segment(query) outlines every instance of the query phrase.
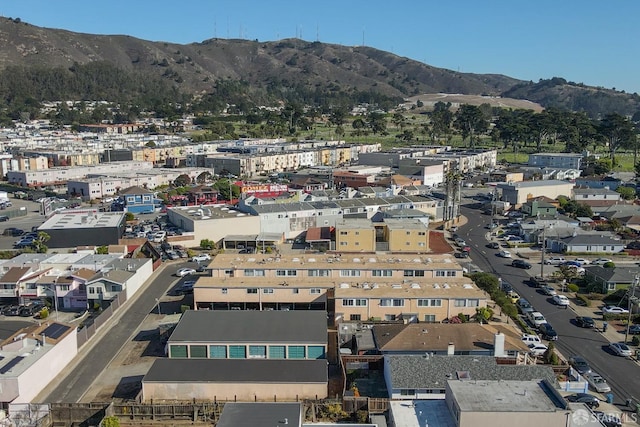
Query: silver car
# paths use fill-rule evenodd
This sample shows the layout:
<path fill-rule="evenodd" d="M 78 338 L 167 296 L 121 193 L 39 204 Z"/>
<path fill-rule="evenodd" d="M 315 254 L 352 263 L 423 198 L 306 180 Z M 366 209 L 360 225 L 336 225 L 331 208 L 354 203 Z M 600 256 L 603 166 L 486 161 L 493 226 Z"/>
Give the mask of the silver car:
<path fill-rule="evenodd" d="M 589 384 L 592 389 L 599 393 L 606 393 L 611 391 L 610 387 L 604 378 L 595 372 L 584 374 L 584 377 Z"/>

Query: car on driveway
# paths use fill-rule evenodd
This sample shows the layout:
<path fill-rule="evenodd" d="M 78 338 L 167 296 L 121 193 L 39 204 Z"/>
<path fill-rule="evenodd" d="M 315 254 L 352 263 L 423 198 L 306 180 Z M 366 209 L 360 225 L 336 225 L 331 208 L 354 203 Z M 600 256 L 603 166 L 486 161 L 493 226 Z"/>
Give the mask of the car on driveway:
<path fill-rule="evenodd" d="M 594 408 L 598 408 L 600 404 L 600 400 L 595 396 L 585 393 L 576 393 L 578 394 L 567 396 L 566 400 L 573 403 L 583 403 L 592 409 Z"/>
<path fill-rule="evenodd" d="M 542 342 L 539 336 L 534 334 L 523 334 L 521 339 L 524 343 L 528 345 L 533 344 L 541 344 Z"/>
<path fill-rule="evenodd" d="M 532 268 L 532 265 L 529 263 L 523 260 L 519 259 L 516 259 L 512 261 L 512 266 L 517 268 L 528 269 Z"/>
<path fill-rule="evenodd" d="M 549 296 L 553 296 L 557 294 L 556 290 L 551 286 L 547 285 L 540 287 L 540 291 L 545 295 Z"/>
<path fill-rule="evenodd" d="M 593 390 L 599 393 L 607 393 L 611 391 L 610 387 L 604 378 L 595 372 L 591 372 L 584 375 L 584 377 L 587 381 Z"/>
<path fill-rule="evenodd" d="M 621 307 L 615 306 L 606 306 L 602 308 L 603 315 L 604 314 L 628 314 L 629 310 L 626 309 Z"/>
<path fill-rule="evenodd" d="M 618 414 L 614 412 L 615 413 L 605 413 L 602 411 L 592 411 L 594 416 L 600 423 L 606 427 L 623 427 L 622 421 Z"/>
<path fill-rule="evenodd" d="M 196 272 L 196 270 L 192 268 L 182 268 L 178 270 L 177 269 L 176 276 L 181 277 L 197 273 Z"/>
<path fill-rule="evenodd" d="M 592 261 L 591 264 L 594 265 L 602 265 L 612 261 L 611 259 L 605 258 L 597 258 L 597 259 Z"/>
<path fill-rule="evenodd" d="M 591 372 L 591 368 L 587 361 L 581 356 L 576 355 L 569 358 L 569 363 L 579 374 L 583 375 Z"/>
<path fill-rule="evenodd" d="M 509 251 L 505 250 L 502 250 L 497 253 L 497 254 L 499 257 L 506 258 L 511 258 L 511 253 Z"/>
<path fill-rule="evenodd" d="M 576 325 L 582 328 L 593 328 L 595 327 L 595 323 L 593 318 L 585 316 L 576 316 L 575 321 Z"/>
<path fill-rule="evenodd" d="M 535 344 L 534 345 L 533 343 L 528 345 L 529 349 L 529 353 L 533 356 L 541 356 L 547 351 L 548 347 L 541 343 Z"/>
<path fill-rule="evenodd" d="M 632 351 L 630 347 L 623 343 L 610 343 L 609 348 L 612 352 L 618 356 L 625 357 L 631 357 L 632 355 Z"/>
<path fill-rule="evenodd" d="M 565 306 L 565 307 L 570 305 L 570 301 L 566 296 L 557 294 L 552 297 L 552 302 L 556 305 L 561 306 Z"/>
<path fill-rule="evenodd" d="M 198 254 L 200 255 L 193 256 L 191 260 L 193 262 L 202 262 L 211 260 L 211 256 L 208 254 Z"/>
<path fill-rule="evenodd" d="M 632 335 L 640 334 L 640 324 L 634 324 L 629 326 L 629 331 L 628 329 L 629 334 L 634 334 Z"/>

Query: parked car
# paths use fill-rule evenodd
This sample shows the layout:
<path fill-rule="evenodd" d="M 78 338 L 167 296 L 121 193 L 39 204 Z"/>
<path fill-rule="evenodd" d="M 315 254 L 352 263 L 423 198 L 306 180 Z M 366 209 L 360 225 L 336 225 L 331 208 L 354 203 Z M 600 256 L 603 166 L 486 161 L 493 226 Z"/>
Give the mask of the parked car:
<path fill-rule="evenodd" d="M 4 230 L 3 233 L 4 236 L 9 236 L 14 237 L 21 236 L 26 232 L 23 230 L 18 228 L 12 227 L 11 227 Z"/>
<path fill-rule="evenodd" d="M 532 344 L 528 345 L 529 349 L 529 353 L 533 356 L 541 356 L 547 351 L 548 347 L 543 344 L 539 343 L 540 344 Z"/>
<path fill-rule="evenodd" d="M 634 324 L 629 326 L 629 331 L 628 329 L 629 334 L 640 334 L 640 324 Z"/>
<path fill-rule="evenodd" d="M 535 311 L 532 312 L 528 314 L 528 319 L 532 326 L 536 328 L 538 328 L 541 324 L 546 323 L 546 320 L 542 313 Z"/>
<path fill-rule="evenodd" d="M 195 280 L 189 280 L 191 281 L 187 281 L 183 282 L 180 288 L 180 292 L 185 294 L 192 293 L 193 293 L 193 289 L 196 282 Z"/>
<path fill-rule="evenodd" d="M 590 263 L 593 265 L 603 265 L 609 262 L 612 262 L 612 260 L 607 258 L 598 258 Z"/>
<path fill-rule="evenodd" d="M 196 273 L 196 270 L 192 268 L 181 268 L 176 272 L 176 276 L 181 277 L 182 277 Z"/>
<path fill-rule="evenodd" d="M 456 245 L 460 247 L 465 246 L 467 245 L 465 240 L 461 238 L 456 238 L 454 242 L 455 242 Z"/>
<path fill-rule="evenodd" d="M 566 260 L 562 257 L 550 257 L 552 258 L 545 259 L 545 264 L 550 265 L 560 265 L 564 263 L 565 261 Z"/>
<path fill-rule="evenodd" d="M 545 285 L 540 287 L 541 292 L 545 295 L 549 296 L 553 296 L 557 294 L 556 290 L 551 286 L 547 285 Z"/>
<path fill-rule="evenodd" d="M 528 269 L 532 268 L 532 265 L 524 260 L 516 259 L 512 261 L 512 266 L 517 268 Z"/>
<path fill-rule="evenodd" d="M 558 335 L 557 333 L 549 323 L 544 323 L 539 326 L 539 331 L 543 338 L 550 341 L 554 341 L 558 339 Z"/>
<path fill-rule="evenodd" d="M 499 257 L 506 258 L 511 258 L 511 253 L 509 251 L 505 250 L 502 250 L 497 253 L 497 254 Z"/>
<path fill-rule="evenodd" d="M 602 424 L 606 427 L 622 427 L 623 425 L 621 420 L 619 416 L 615 413 L 605 413 L 601 411 L 593 411 L 594 417 Z"/>
<path fill-rule="evenodd" d="M 571 261 L 566 261 L 560 265 L 562 265 L 568 267 L 579 267 L 583 266 L 579 262 L 570 260 Z"/>
<path fill-rule="evenodd" d="M 167 257 L 171 260 L 175 260 L 180 258 L 180 257 L 177 253 L 177 252 L 172 250 L 168 250 L 167 252 L 166 250 Z"/>
<path fill-rule="evenodd" d="M 2 313 L 3 315 L 8 316 L 19 316 L 20 308 L 20 307 L 16 305 L 12 305 L 5 308 L 5 309 Z"/>
<path fill-rule="evenodd" d="M 629 310 L 626 309 L 621 307 L 615 306 L 606 306 L 602 308 L 603 315 L 604 314 L 628 314 Z"/>
<path fill-rule="evenodd" d="M 208 254 L 198 254 L 200 255 L 193 256 L 191 260 L 193 262 L 202 262 L 211 260 L 211 256 Z"/>
<path fill-rule="evenodd" d="M 569 363 L 579 374 L 583 375 L 591 372 L 591 368 L 587 361 L 581 356 L 576 355 L 569 358 Z"/>
<path fill-rule="evenodd" d="M 500 248 L 500 244 L 497 242 L 491 242 L 487 244 L 487 247 L 493 249 L 498 249 Z"/>
<path fill-rule="evenodd" d="M 568 306 L 570 305 L 570 301 L 566 296 L 557 294 L 552 297 L 552 302 L 557 305 L 560 306 Z"/>
<path fill-rule="evenodd" d="M 580 264 L 580 266 L 589 265 L 590 263 L 590 261 L 586 259 L 582 258 L 577 258 L 574 260 L 573 261 Z"/>
<path fill-rule="evenodd" d="M 569 402 L 576 403 L 583 403 L 592 409 L 594 408 L 598 408 L 600 404 L 600 400 L 595 396 L 585 393 L 576 393 L 578 394 L 567 396 L 566 398 Z"/>
<path fill-rule="evenodd" d="M 576 316 L 575 321 L 576 325 L 583 328 L 593 328 L 595 327 L 595 323 L 593 318 L 585 316 Z"/>
<path fill-rule="evenodd" d="M 534 344 L 543 343 L 538 335 L 530 334 L 523 334 L 521 339 L 524 343 L 528 345 L 530 344 Z"/>
<path fill-rule="evenodd" d="M 592 372 L 584 375 L 584 377 L 587 381 L 593 390 L 599 393 L 607 393 L 611 391 L 611 387 L 608 384 L 604 378 L 597 373 Z"/>
<path fill-rule="evenodd" d="M 612 352 L 618 356 L 625 357 L 631 357 L 632 355 L 632 351 L 630 347 L 623 343 L 612 343 L 608 346 Z"/>

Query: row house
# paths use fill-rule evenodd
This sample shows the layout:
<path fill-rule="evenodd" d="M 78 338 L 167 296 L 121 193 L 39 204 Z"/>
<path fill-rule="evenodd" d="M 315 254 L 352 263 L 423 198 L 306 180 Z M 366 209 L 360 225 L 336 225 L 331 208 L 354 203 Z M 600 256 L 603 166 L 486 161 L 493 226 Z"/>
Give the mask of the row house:
<path fill-rule="evenodd" d="M 71 195 L 75 195 L 92 199 L 97 199 L 117 194 L 120 188 L 123 188 L 127 186 L 128 180 L 116 177 L 102 177 L 98 178 L 88 178 L 81 180 L 69 180 L 67 183 L 67 193 Z"/>
<path fill-rule="evenodd" d="M 240 256 L 233 254 L 222 254 L 215 257 L 208 267 L 210 277 L 200 277 L 194 287 L 194 305 L 196 309 L 236 310 L 325 310 L 335 306 L 335 320 L 358 320 L 373 319 L 438 322 L 462 313 L 468 316 L 474 316 L 477 308 L 486 306 L 488 296 L 463 275 L 462 267 L 450 255 L 418 256 L 408 258 L 369 256 L 362 257 L 332 256 L 299 257 L 293 256 L 264 257 L 260 256 Z"/>

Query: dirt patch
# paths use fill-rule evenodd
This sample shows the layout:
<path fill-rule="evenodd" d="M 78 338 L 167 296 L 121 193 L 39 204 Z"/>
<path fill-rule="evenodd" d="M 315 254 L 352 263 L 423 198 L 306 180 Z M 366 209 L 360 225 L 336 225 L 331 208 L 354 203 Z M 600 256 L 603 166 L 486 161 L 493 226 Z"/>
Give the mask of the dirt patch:
<path fill-rule="evenodd" d="M 429 247 L 432 253 L 441 254 L 448 253 L 452 253 L 453 249 L 446 239 L 443 232 L 433 230 L 429 230 Z"/>

